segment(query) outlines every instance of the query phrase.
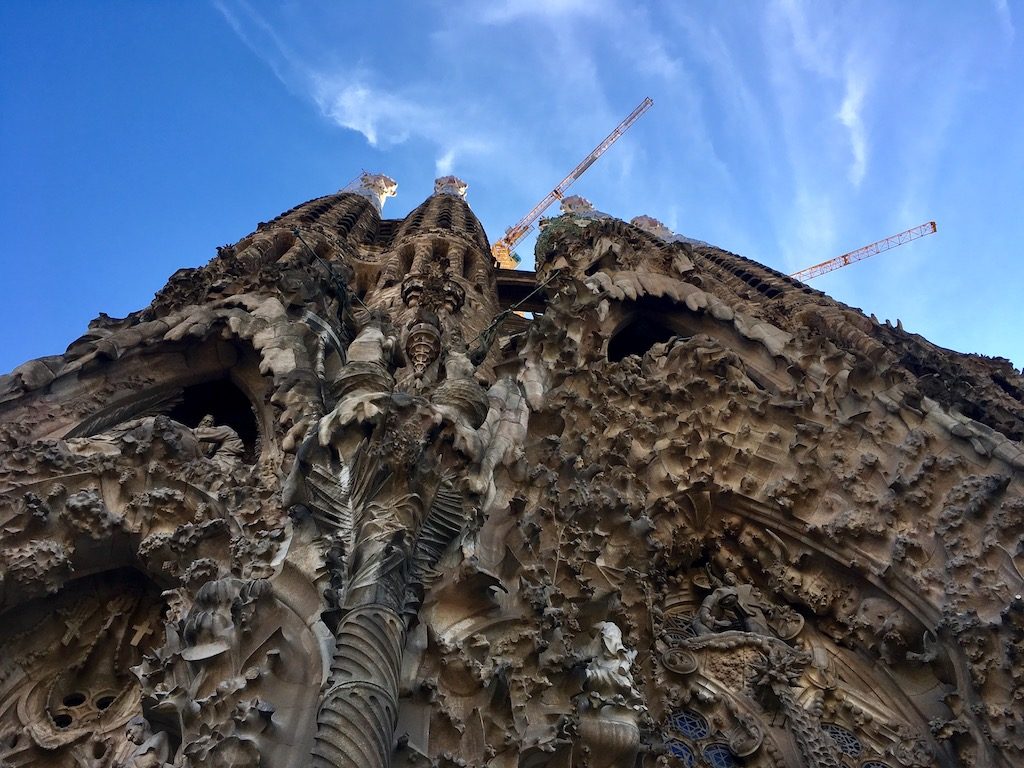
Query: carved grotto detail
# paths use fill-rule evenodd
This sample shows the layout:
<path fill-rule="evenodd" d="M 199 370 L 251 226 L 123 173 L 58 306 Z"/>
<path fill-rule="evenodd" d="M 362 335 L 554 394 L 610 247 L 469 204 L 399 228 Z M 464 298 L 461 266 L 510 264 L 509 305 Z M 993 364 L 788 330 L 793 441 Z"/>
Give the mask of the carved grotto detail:
<path fill-rule="evenodd" d="M 1024 548 L 1024 378 L 1006 362 L 953 353 L 872 319 L 755 262 L 672 232 L 648 216 L 621 221 L 577 198 L 544 225 L 537 246 L 538 311 L 531 319 L 504 312 L 527 278 L 495 274 L 486 237 L 456 177 L 438 179 L 433 194 L 401 219 L 382 219 L 382 207 L 397 187 L 387 176 L 365 174 L 348 189 L 298 205 L 217 254 L 206 267 L 176 272 L 148 307 L 120 320 L 103 315 L 63 354 L 31 361 L 0 379 L 0 764 L 105 768 L 156 766 L 607 768 L 703 767 L 1007 768 L 1023 761 Z"/>

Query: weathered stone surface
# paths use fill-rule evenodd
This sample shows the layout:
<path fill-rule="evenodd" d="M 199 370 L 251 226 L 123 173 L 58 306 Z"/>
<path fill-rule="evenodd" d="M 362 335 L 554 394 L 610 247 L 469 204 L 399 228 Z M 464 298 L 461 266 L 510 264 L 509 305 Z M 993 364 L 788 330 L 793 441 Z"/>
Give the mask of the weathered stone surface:
<path fill-rule="evenodd" d="M 757 263 L 673 234 L 648 216 L 627 224 L 575 200 L 543 229 L 536 251 L 544 310 L 529 321 L 502 313 L 486 236 L 464 200 L 466 184 L 445 176 L 428 199 L 401 221 L 380 219 L 394 181 L 367 174 L 351 189 L 300 205 L 218 253 L 206 267 L 176 272 L 147 308 L 120 320 L 103 315 L 62 355 L 25 363 L 0 382 L 0 764 L 14 766 L 486 766 L 493 768 L 684 766 L 1012 766 L 1024 763 L 1024 379 L 1006 362 L 950 352 L 862 314 Z"/>

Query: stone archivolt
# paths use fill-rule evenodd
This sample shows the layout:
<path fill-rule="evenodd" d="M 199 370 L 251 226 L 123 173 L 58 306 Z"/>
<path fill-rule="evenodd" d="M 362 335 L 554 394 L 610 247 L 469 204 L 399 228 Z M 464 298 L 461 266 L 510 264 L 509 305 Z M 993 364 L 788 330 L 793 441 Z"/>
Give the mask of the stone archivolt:
<path fill-rule="evenodd" d="M 299 205 L 218 254 L 205 268 L 178 271 L 147 308 L 121 320 L 102 316 L 64 354 L 26 363 L 0 382 L 0 764 L 14 766 L 487 766 L 501 768 L 592 766 L 843 766 L 854 768 L 1018 765 L 1024 758 L 1023 677 L 1024 381 L 1006 361 L 955 354 L 862 314 L 752 261 L 670 233 L 645 216 L 630 225 L 579 203 L 545 225 L 536 250 L 544 310 L 528 321 L 505 312 L 484 232 L 465 201 L 465 183 L 449 176 L 403 221 L 380 218 L 394 181 L 368 175 L 346 191 Z"/>

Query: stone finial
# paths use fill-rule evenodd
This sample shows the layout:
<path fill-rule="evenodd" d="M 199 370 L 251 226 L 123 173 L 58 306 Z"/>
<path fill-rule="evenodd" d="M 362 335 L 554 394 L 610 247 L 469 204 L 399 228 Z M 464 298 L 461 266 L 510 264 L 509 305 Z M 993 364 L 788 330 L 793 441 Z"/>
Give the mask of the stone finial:
<path fill-rule="evenodd" d="M 584 197 L 577 195 L 573 195 L 562 199 L 560 209 L 563 214 L 588 214 L 593 213 L 595 209 L 592 203 Z"/>
<path fill-rule="evenodd" d="M 671 230 L 658 219 L 645 215 L 639 215 L 630 220 L 630 223 L 646 232 L 666 241 L 670 240 L 676 234 Z"/>
<path fill-rule="evenodd" d="M 577 195 L 573 195 L 563 199 L 560 206 L 562 215 L 569 215 L 584 219 L 604 219 L 611 218 L 607 213 L 597 210 L 591 202 L 582 196 Z"/>
<path fill-rule="evenodd" d="M 672 231 L 658 219 L 645 215 L 639 215 L 630 220 L 631 224 L 648 233 L 668 243 L 687 243 L 692 245 L 709 246 L 706 242 L 690 238 Z"/>
<path fill-rule="evenodd" d="M 381 174 L 373 174 L 363 171 L 358 179 L 346 186 L 340 191 L 357 194 L 367 198 L 373 202 L 378 212 L 381 213 L 385 199 L 397 195 L 397 183 L 388 176 Z"/>
<path fill-rule="evenodd" d="M 468 186 L 464 181 L 453 175 L 441 176 L 435 180 L 434 190 L 434 194 L 447 194 L 465 198 L 465 196 Z"/>

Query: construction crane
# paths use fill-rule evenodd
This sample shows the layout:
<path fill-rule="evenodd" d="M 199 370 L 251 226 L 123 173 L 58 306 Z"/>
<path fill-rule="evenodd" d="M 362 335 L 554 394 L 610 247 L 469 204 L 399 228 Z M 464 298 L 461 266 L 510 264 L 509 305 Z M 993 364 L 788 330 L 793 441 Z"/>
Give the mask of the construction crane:
<path fill-rule="evenodd" d="M 536 220 L 556 199 L 561 199 L 568 188 L 641 116 L 653 105 L 653 100 L 648 97 L 643 100 L 617 127 L 544 198 L 518 222 L 506 230 L 504 236 L 492 245 L 492 255 L 500 268 L 513 269 L 521 259 L 513 254 L 514 246 L 524 238 Z"/>
<path fill-rule="evenodd" d="M 935 221 L 930 221 L 847 253 L 791 274 L 790 277 L 805 282 L 813 278 L 867 258 L 881 252 L 898 246 L 936 232 L 937 228 Z"/>

